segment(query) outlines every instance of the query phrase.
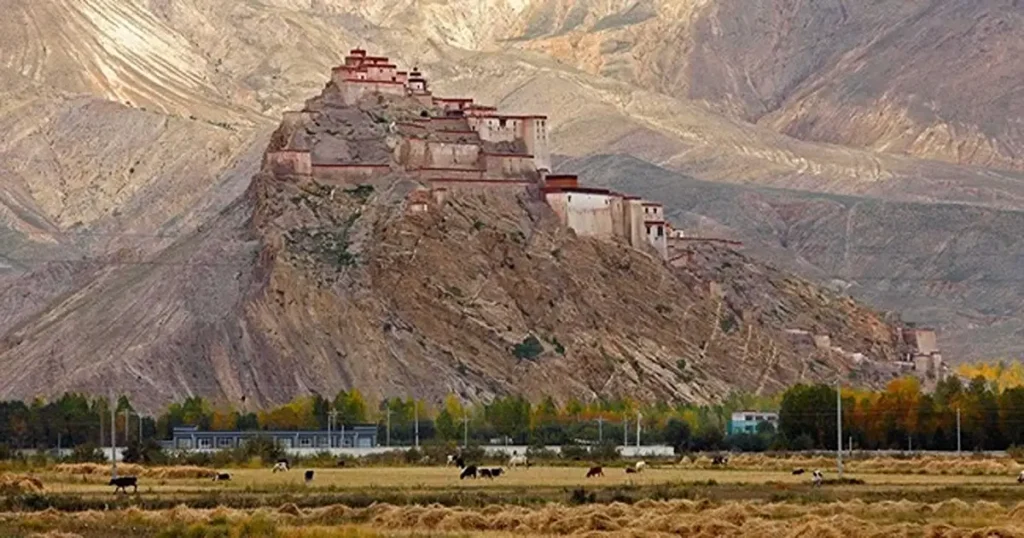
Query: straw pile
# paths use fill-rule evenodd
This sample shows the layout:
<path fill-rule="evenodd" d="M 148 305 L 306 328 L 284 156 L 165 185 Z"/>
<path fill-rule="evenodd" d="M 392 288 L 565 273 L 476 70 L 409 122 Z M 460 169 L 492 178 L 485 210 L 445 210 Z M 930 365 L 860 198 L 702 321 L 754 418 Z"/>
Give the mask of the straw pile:
<path fill-rule="evenodd" d="M 5 495 L 15 495 L 27 493 L 36 493 L 44 491 L 43 483 L 38 479 L 34 477 L 26 475 L 2 473 L 0 476 L 0 494 Z"/>
<path fill-rule="evenodd" d="M 123 475 L 128 475 L 159 479 L 199 479 L 212 478 L 218 474 L 216 470 L 202 467 L 190 466 L 155 467 L 145 467 L 140 465 L 121 463 L 118 467 L 118 474 Z M 54 470 L 58 473 L 77 475 L 110 475 L 111 468 L 109 464 L 80 463 L 78 464 L 60 464 L 55 466 Z"/>
<path fill-rule="evenodd" d="M 134 509 L 120 511 L 53 514 L 11 514 L 4 517 L 23 518 L 36 529 L 67 528 L 69 522 L 86 523 L 97 528 L 121 529 L 142 523 L 159 528 L 171 525 L 226 525 L 239 530 L 257 519 L 269 522 L 285 536 L 297 536 L 337 537 L 352 536 L 352 529 L 376 530 L 388 534 L 412 533 L 429 535 L 490 533 L 494 536 L 516 535 L 611 537 L 642 536 L 696 536 L 705 537 L 774 536 L 780 538 L 898 536 L 952 537 L 993 536 L 1024 536 L 1024 502 L 1010 508 L 986 501 L 968 503 L 956 498 L 931 504 L 903 500 L 872 503 L 858 501 L 809 504 L 744 501 L 719 503 L 683 500 L 638 502 L 632 505 L 622 504 L 569 506 L 553 504 L 533 508 L 498 505 L 478 509 L 378 504 L 365 508 L 337 506 L 305 510 L 287 504 L 275 510 L 191 509 L 181 506 L 170 510 L 146 512 Z"/>

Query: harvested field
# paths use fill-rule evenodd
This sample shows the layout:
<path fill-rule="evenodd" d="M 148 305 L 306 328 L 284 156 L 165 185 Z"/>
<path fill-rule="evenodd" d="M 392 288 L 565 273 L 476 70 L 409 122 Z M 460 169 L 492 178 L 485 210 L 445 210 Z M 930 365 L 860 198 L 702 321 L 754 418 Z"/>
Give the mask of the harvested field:
<path fill-rule="evenodd" d="M 107 483 L 109 466 L 58 466 L 32 473 L 31 477 L 46 484 L 46 489 L 0 494 L 0 536 L 26 537 L 34 534 L 96 538 L 119 536 L 263 536 L 304 538 L 394 536 L 742 536 L 979 536 L 1024 534 L 1024 487 L 1016 484 L 1016 468 L 1000 474 L 950 474 L 886 473 L 881 465 L 870 473 L 848 473 L 845 477 L 863 479 L 865 483 L 837 483 L 813 488 L 808 476 L 792 476 L 788 463 L 806 464 L 810 459 L 744 460 L 736 457 L 727 469 L 693 469 L 673 464 L 652 467 L 643 473 L 627 475 L 622 467 L 605 467 L 606 477 L 586 479 L 584 467 L 535 467 L 508 471 L 498 479 L 459 480 L 457 469 L 437 467 L 355 467 L 318 469 L 312 484 L 304 484 L 302 468 L 275 474 L 268 469 L 233 469 L 231 482 L 214 482 L 193 468 L 138 468 L 119 466 L 120 471 L 136 471 L 140 478 L 139 494 L 115 494 Z M 781 470 L 737 470 L 737 465 L 782 465 Z M 831 459 L 823 466 L 828 479 L 837 478 Z"/>
<path fill-rule="evenodd" d="M 932 475 L 1004 476 L 1017 473 L 1024 467 L 1013 459 L 1008 457 L 1002 458 L 988 457 L 982 458 L 942 456 L 921 456 L 923 457 L 905 458 L 877 457 L 848 459 L 845 463 L 846 470 L 852 473 L 875 474 L 909 474 Z M 835 467 L 835 458 L 823 456 L 810 457 L 798 455 L 788 456 L 770 456 L 759 454 L 742 454 L 730 458 L 726 468 L 740 470 L 775 471 L 790 471 L 797 468 L 812 469 L 831 469 Z M 684 469 L 715 469 L 711 458 L 704 455 L 692 458 L 683 458 L 678 465 Z"/>
<path fill-rule="evenodd" d="M 181 507 L 159 511 L 123 510 L 103 512 L 93 511 L 71 514 L 55 512 L 0 515 L 0 532 L 5 536 L 24 536 L 23 529 L 47 529 L 51 536 L 79 535 L 87 538 L 112 536 L 130 531 L 132 536 L 248 536 L 291 537 L 411 536 L 707 536 L 777 536 L 782 537 L 837 536 L 849 537 L 886 536 L 964 537 L 971 536 L 1015 536 L 1024 531 L 1020 521 L 1024 511 L 1024 503 L 1008 506 L 981 501 L 971 503 L 953 499 L 941 503 L 891 502 L 867 503 L 860 501 L 813 504 L 738 502 L 715 503 L 704 500 L 643 501 L 639 503 L 573 506 L 554 504 L 530 508 L 495 504 L 477 509 L 451 508 L 438 505 L 414 506 L 374 505 L 363 509 L 338 505 L 307 510 L 289 506 L 251 510 L 218 509 L 198 510 Z"/>

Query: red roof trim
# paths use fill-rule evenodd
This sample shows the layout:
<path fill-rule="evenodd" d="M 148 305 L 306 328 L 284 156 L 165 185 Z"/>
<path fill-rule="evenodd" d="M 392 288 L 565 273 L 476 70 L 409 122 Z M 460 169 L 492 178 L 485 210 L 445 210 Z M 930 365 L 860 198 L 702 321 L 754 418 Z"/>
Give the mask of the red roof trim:
<path fill-rule="evenodd" d="M 655 207 L 663 207 L 663 203 L 653 202 L 645 202 L 641 204 L 644 206 Z"/>
<path fill-rule="evenodd" d="M 617 194 L 609 190 L 589 187 L 563 187 L 553 186 L 551 187 L 546 187 L 542 189 L 545 193 L 565 193 L 569 194 L 573 193 L 592 194 L 606 195 L 613 196 L 617 196 Z"/>
<path fill-rule="evenodd" d="M 574 174 L 550 174 L 545 177 L 548 179 L 569 179 L 573 178 L 578 179 L 578 175 Z"/>
<path fill-rule="evenodd" d="M 433 97 L 434 101 L 445 102 L 473 102 L 473 98 L 460 98 L 438 97 Z"/>
<path fill-rule="evenodd" d="M 399 85 L 403 85 L 403 83 L 395 81 L 369 80 L 371 79 L 344 79 L 343 82 L 349 82 L 365 84 L 378 84 Z"/>
<path fill-rule="evenodd" d="M 502 184 L 519 185 L 530 185 L 534 183 L 527 180 L 489 179 L 474 179 L 452 178 L 431 178 L 426 181 L 433 182 L 443 182 L 466 183 Z"/>
<path fill-rule="evenodd" d="M 314 168 L 390 168 L 390 164 L 357 163 L 318 163 L 311 166 Z"/>
<path fill-rule="evenodd" d="M 479 172 L 481 173 L 486 172 L 486 169 L 470 168 L 439 167 L 424 167 L 417 169 L 423 171 L 451 171 L 474 172 Z"/>
<path fill-rule="evenodd" d="M 646 225 L 662 225 L 667 224 L 667 222 L 663 220 L 645 220 L 644 223 Z"/>
<path fill-rule="evenodd" d="M 547 119 L 547 116 L 541 115 L 519 115 L 492 114 L 488 115 L 480 115 L 476 117 L 504 119 Z"/>
<path fill-rule="evenodd" d="M 515 157 L 520 158 L 533 159 L 535 155 L 529 154 L 507 153 L 496 153 L 482 152 L 482 154 L 486 156 L 509 157 Z"/>

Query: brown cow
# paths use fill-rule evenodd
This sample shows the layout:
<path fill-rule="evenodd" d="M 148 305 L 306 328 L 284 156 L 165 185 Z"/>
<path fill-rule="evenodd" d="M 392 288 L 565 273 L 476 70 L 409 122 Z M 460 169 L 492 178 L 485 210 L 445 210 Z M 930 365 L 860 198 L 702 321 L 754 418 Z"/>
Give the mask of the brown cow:
<path fill-rule="evenodd" d="M 589 469 L 586 475 L 586 479 L 587 478 L 599 476 L 604 476 L 603 470 L 601 466 L 594 466 Z"/>

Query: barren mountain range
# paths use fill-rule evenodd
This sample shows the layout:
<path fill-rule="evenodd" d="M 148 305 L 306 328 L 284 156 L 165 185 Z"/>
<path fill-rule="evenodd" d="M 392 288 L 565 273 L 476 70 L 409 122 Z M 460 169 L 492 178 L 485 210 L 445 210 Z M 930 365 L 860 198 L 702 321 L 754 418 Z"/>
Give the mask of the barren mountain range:
<path fill-rule="evenodd" d="M 935 324 L 949 359 L 1019 355 L 1023 320 L 1017 274 L 1024 248 L 1019 235 L 1024 198 L 1024 7 L 1015 0 L 876 1 L 616 0 L 462 0 L 446 2 L 310 0 L 214 2 L 210 0 L 6 0 L 0 26 L 0 334 L 5 340 L 0 366 L 6 377 L 48 357 L 47 374 L 52 388 L 74 388 L 59 381 L 117 366 L 157 386 L 181 346 L 207 346 L 192 328 L 199 318 L 215 332 L 232 298 L 209 293 L 225 279 L 245 279 L 231 260 L 251 260 L 259 245 L 254 237 L 228 238 L 251 216 L 245 196 L 281 112 L 320 92 L 331 69 L 353 45 L 373 48 L 427 72 L 440 95 L 467 94 L 510 111 L 548 113 L 560 170 L 584 170 L 592 181 L 664 201 L 669 215 L 694 232 L 723 234 L 747 240 L 751 254 L 924 324 Z M 158 398 L 212 391 L 199 381 L 183 379 Z M 182 269 L 181 258 L 192 251 L 226 262 Z M 118 361 L 138 349 L 159 350 L 166 341 L 167 355 L 149 351 L 148 363 Z M 17 351 L 26 333 L 47 344 L 29 353 Z M 213 346 L 196 352 L 213 362 L 233 355 Z M 28 393 L 9 383 L 3 395 Z"/>

